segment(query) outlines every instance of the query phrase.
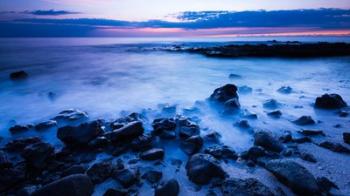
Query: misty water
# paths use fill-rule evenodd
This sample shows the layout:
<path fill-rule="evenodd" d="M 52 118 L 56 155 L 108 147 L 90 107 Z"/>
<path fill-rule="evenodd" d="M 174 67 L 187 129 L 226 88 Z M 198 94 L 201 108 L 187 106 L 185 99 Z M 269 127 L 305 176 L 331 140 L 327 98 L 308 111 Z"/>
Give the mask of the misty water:
<path fill-rule="evenodd" d="M 202 45 L 210 45 L 224 44 L 226 40 L 200 40 L 191 43 L 184 40 L 175 40 L 111 39 L 75 39 L 51 38 L 49 39 L 0 39 L 0 135 L 4 138 L 2 144 L 11 136 L 7 128 L 15 124 L 37 123 L 50 119 L 64 109 L 75 108 L 88 112 L 90 119 L 102 118 L 112 120 L 126 113 L 157 110 L 164 104 L 177 105 L 177 113 L 181 114 L 195 106 L 201 105 L 214 89 L 228 83 L 233 83 L 240 87 L 247 86 L 252 88 L 252 93 L 239 91 L 240 101 L 243 111 L 258 114 L 258 120 L 249 120 L 251 127 L 281 133 L 286 130 L 295 131 L 303 128 L 290 122 L 304 115 L 309 115 L 320 122 L 307 128 L 327 130 L 329 137 L 336 137 L 342 134 L 333 125 L 340 124 L 343 130 L 350 129 L 349 119 L 341 118 L 332 111 L 323 111 L 314 109 L 313 104 L 316 97 L 326 93 L 338 93 L 350 104 L 350 57 L 293 59 L 279 58 L 240 58 L 230 59 L 210 58 L 196 54 L 143 50 L 155 47 L 171 46 L 175 44 Z M 223 117 L 210 108 L 202 108 L 201 112 L 190 115 L 201 119 L 199 123 L 203 129 L 217 131 L 222 135 L 222 141 L 239 152 L 252 145 L 252 133 L 234 125 L 240 118 L 236 116 Z M 284 113 L 280 119 L 270 118 L 266 113 L 272 111 L 263 107 L 263 102 L 269 99 L 275 99 L 282 104 L 279 109 Z M 30 76 L 26 81 L 11 81 L 8 74 L 18 70 L 25 70 Z M 289 94 L 282 94 L 276 91 L 283 86 L 289 86 L 294 90 Z M 53 143 L 58 142 L 54 139 L 57 133 L 51 132 L 44 134 Z M 242 77 L 229 78 L 229 74 L 236 74 Z"/>

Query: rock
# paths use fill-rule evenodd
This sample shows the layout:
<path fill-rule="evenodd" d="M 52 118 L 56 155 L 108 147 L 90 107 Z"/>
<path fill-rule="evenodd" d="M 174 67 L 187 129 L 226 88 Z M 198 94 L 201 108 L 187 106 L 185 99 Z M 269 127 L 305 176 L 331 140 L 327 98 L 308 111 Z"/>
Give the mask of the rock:
<path fill-rule="evenodd" d="M 307 153 L 301 153 L 300 156 L 300 158 L 304 160 L 309 162 L 316 163 L 317 161 L 315 157 L 311 154 Z"/>
<path fill-rule="evenodd" d="M 242 78 L 242 76 L 237 74 L 230 74 L 229 77 L 229 79 L 238 79 Z"/>
<path fill-rule="evenodd" d="M 343 111 L 339 111 L 338 113 L 339 117 L 344 117 L 342 118 L 349 116 L 349 112 L 345 111 L 341 110 Z"/>
<path fill-rule="evenodd" d="M 164 150 L 159 148 L 153 148 L 144 152 L 140 154 L 141 159 L 146 160 L 156 160 L 163 159 L 164 155 Z"/>
<path fill-rule="evenodd" d="M 316 123 L 312 118 L 311 116 L 303 116 L 294 121 L 292 122 L 294 123 L 301 126 L 308 125 L 312 125 Z"/>
<path fill-rule="evenodd" d="M 171 179 L 161 185 L 155 189 L 155 196 L 176 196 L 178 195 L 180 191 L 180 187 L 178 181 L 174 179 Z"/>
<path fill-rule="evenodd" d="M 174 119 L 168 118 L 162 118 L 160 119 L 155 119 L 152 124 L 154 130 L 153 130 L 152 134 L 156 135 L 162 138 L 163 139 L 175 139 L 176 137 L 176 133 L 175 131 L 176 127 L 176 123 Z"/>
<path fill-rule="evenodd" d="M 289 86 L 283 86 L 276 91 L 282 94 L 289 94 L 293 92 L 293 89 Z"/>
<path fill-rule="evenodd" d="M 153 137 L 150 135 L 145 134 L 147 135 L 142 135 L 138 137 L 133 140 L 132 139 L 131 145 L 132 149 L 136 151 L 143 151 L 148 149 L 152 147 L 153 141 Z"/>
<path fill-rule="evenodd" d="M 128 195 L 127 191 L 121 190 L 117 189 L 119 190 L 113 189 L 109 189 L 102 195 L 105 196 L 128 196 Z"/>
<path fill-rule="evenodd" d="M 251 87 L 244 85 L 245 86 L 241 86 L 238 88 L 238 92 L 241 94 L 248 94 L 252 93 L 253 89 Z"/>
<path fill-rule="evenodd" d="M 102 162 L 96 163 L 89 168 L 86 173 L 94 184 L 98 184 L 104 182 L 107 178 L 111 177 L 114 171 L 112 164 L 108 161 L 104 161 Z"/>
<path fill-rule="evenodd" d="M 5 148 L 7 151 L 14 152 L 18 152 L 22 151 L 25 147 L 32 144 L 41 142 L 41 139 L 38 137 L 27 137 L 29 138 L 24 138 L 13 140 L 6 144 Z"/>
<path fill-rule="evenodd" d="M 249 151 L 244 152 L 240 155 L 243 159 L 256 161 L 259 157 L 262 157 L 266 155 L 266 154 L 263 148 L 258 146 L 254 146 L 252 147 L 248 150 Z"/>
<path fill-rule="evenodd" d="M 274 99 L 268 99 L 270 100 L 266 100 L 263 104 L 263 107 L 267 109 L 271 109 L 273 110 L 279 108 L 281 105 L 279 102 Z"/>
<path fill-rule="evenodd" d="M 138 181 L 138 179 L 135 172 L 128 169 L 121 169 L 123 170 L 116 171 L 113 175 L 113 179 L 114 179 L 120 183 L 124 188 L 127 188 L 134 184 Z"/>
<path fill-rule="evenodd" d="M 0 150 L 0 170 L 7 168 L 11 168 L 13 166 L 9 159 L 8 158 L 7 153 L 3 152 L 5 151 Z"/>
<path fill-rule="evenodd" d="M 61 195 L 70 196 L 89 196 L 93 193 L 94 187 L 91 181 L 87 175 L 81 174 L 75 174 L 63 178 L 46 185 L 41 188 L 33 193 L 32 196 L 63 196 Z"/>
<path fill-rule="evenodd" d="M 230 112 L 238 110 L 240 107 L 239 99 L 237 98 L 233 98 L 229 100 L 224 103 L 225 111 L 226 112 Z"/>
<path fill-rule="evenodd" d="M 191 181 L 197 184 L 208 184 L 210 180 L 217 177 L 218 178 L 223 178 L 227 177 L 225 172 L 221 167 L 218 161 L 212 156 L 208 154 L 204 154 L 198 153 L 199 154 L 192 155 L 186 165 L 187 175 Z"/>
<path fill-rule="evenodd" d="M 63 177 L 75 174 L 81 174 L 85 173 L 86 169 L 83 165 L 74 165 L 70 167 L 63 171 L 61 177 Z"/>
<path fill-rule="evenodd" d="M 186 154 L 191 155 L 196 153 L 202 148 L 203 144 L 203 140 L 200 136 L 196 135 L 198 136 L 193 136 L 189 138 L 188 138 L 184 141 L 181 142 L 181 148 Z"/>
<path fill-rule="evenodd" d="M 350 153 L 350 149 L 349 149 L 338 143 L 334 143 L 329 141 L 326 141 L 322 142 L 318 145 L 324 148 L 328 149 L 334 152 L 343 153 L 349 154 Z"/>
<path fill-rule="evenodd" d="M 225 105 L 226 108 L 233 109 L 239 109 L 240 107 L 239 100 L 238 96 L 237 91 L 238 90 L 236 86 L 232 84 L 227 84 L 223 86 L 214 90 L 213 94 L 209 97 L 209 100 L 213 102 L 219 103 Z"/>
<path fill-rule="evenodd" d="M 264 131 L 259 131 L 254 134 L 254 144 L 258 146 L 260 146 L 267 150 L 277 152 L 281 152 L 283 149 L 283 145 L 269 133 Z"/>
<path fill-rule="evenodd" d="M 247 129 L 251 128 L 248 121 L 246 120 L 241 120 L 237 122 L 236 121 L 235 125 L 240 128 L 243 129 Z"/>
<path fill-rule="evenodd" d="M 320 191 L 317 182 L 315 178 L 306 168 L 295 162 L 290 160 L 272 160 L 267 162 L 265 166 L 266 169 L 275 175 L 278 180 L 290 188 L 294 193 L 302 195 L 318 195 Z"/>
<path fill-rule="evenodd" d="M 71 126 L 67 126 L 59 128 L 57 132 L 57 137 L 63 142 L 67 145 L 75 146 L 75 145 L 79 146 L 80 145 L 86 145 L 92 140 L 103 133 L 100 122 L 98 121 L 94 121 L 90 123 L 84 123 L 76 127 Z"/>
<path fill-rule="evenodd" d="M 343 139 L 344 143 L 350 144 L 350 132 L 344 132 L 343 135 Z"/>
<path fill-rule="evenodd" d="M 292 141 L 293 142 L 300 144 L 303 143 L 307 143 L 312 142 L 312 139 L 309 137 L 302 137 L 298 138 L 293 138 Z"/>
<path fill-rule="evenodd" d="M 59 113 L 54 119 L 54 120 L 61 121 L 59 120 L 72 121 L 84 120 L 88 119 L 88 117 L 87 113 L 84 112 L 76 109 L 68 109 L 70 110 L 65 110 Z"/>
<path fill-rule="evenodd" d="M 22 153 L 22 155 L 25 159 L 27 163 L 28 164 L 33 167 L 38 169 L 42 169 L 47 165 L 47 161 L 54 156 L 54 149 L 50 144 L 42 142 L 38 142 L 40 143 L 35 143 L 27 146 L 25 147 Z"/>
<path fill-rule="evenodd" d="M 285 131 L 284 134 L 278 139 L 284 143 L 286 143 L 291 142 L 293 138 L 292 139 L 292 135 L 290 131 Z"/>
<path fill-rule="evenodd" d="M 235 160 L 237 159 L 237 155 L 235 151 L 229 147 L 225 145 L 221 146 L 222 145 L 215 145 L 210 147 L 209 147 L 204 150 L 205 153 L 213 156 L 218 159 L 231 159 Z"/>
<path fill-rule="evenodd" d="M 199 125 L 195 124 L 187 119 L 182 119 L 180 120 L 179 121 L 179 136 L 182 138 L 186 139 L 193 136 L 198 135 L 199 135 L 200 131 Z"/>
<path fill-rule="evenodd" d="M 303 131 L 299 131 L 299 133 L 305 136 L 316 136 L 320 135 L 321 136 L 325 136 L 324 132 L 321 130 L 301 130 Z"/>
<path fill-rule="evenodd" d="M 9 127 L 9 131 L 13 134 L 15 134 L 28 131 L 33 128 L 33 125 L 16 125 L 14 126 L 10 128 Z"/>
<path fill-rule="evenodd" d="M 10 77 L 11 80 L 22 80 L 28 78 L 28 75 L 25 71 L 21 70 L 19 71 L 18 71 L 10 73 L 9 77 Z"/>
<path fill-rule="evenodd" d="M 23 168 L 19 168 L 15 167 L 17 168 L 6 168 L 1 170 L 0 173 L 1 173 L 0 178 L 0 192 L 2 192 L 11 188 L 17 185 L 23 181 L 25 180 L 25 171 Z"/>
<path fill-rule="evenodd" d="M 319 177 L 321 178 L 317 178 L 317 182 L 321 190 L 326 193 L 330 193 L 329 192 L 332 188 L 339 189 L 337 185 L 333 182 L 328 179 L 329 178 L 323 177 Z"/>
<path fill-rule="evenodd" d="M 148 171 L 141 177 L 145 179 L 152 184 L 156 183 L 160 181 L 163 175 L 161 171 L 151 170 L 149 171 Z"/>
<path fill-rule="evenodd" d="M 277 110 L 267 113 L 267 115 L 273 118 L 280 118 L 282 116 L 282 112 L 280 110 Z"/>
<path fill-rule="evenodd" d="M 90 147 L 94 149 L 104 148 L 108 146 L 110 143 L 110 141 L 104 136 L 99 136 L 89 142 L 88 145 Z"/>
<path fill-rule="evenodd" d="M 342 108 L 347 106 L 347 103 L 343 100 L 341 96 L 337 94 L 325 94 L 320 97 L 317 97 L 315 102 L 315 106 L 318 108 L 327 109 L 337 109 Z"/>
<path fill-rule="evenodd" d="M 35 124 L 35 129 L 40 131 L 41 130 L 49 129 L 49 128 L 57 126 L 57 121 L 53 120 L 48 120 L 50 121 L 43 122 L 36 125 Z"/>
<path fill-rule="evenodd" d="M 143 134 L 144 130 L 143 125 L 141 121 L 133 121 L 118 129 L 114 130 L 111 132 L 106 133 L 105 136 L 112 141 L 116 142 L 129 141 Z"/>
<path fill-rule="evenodd" d="M 275 195 L 268 187 L 257 180 L 252 178 L 247 178 L 249 179 L 231 179 L 225 180 L 221 187 L 222 194 L 225 196 L 271 196 Z"/>

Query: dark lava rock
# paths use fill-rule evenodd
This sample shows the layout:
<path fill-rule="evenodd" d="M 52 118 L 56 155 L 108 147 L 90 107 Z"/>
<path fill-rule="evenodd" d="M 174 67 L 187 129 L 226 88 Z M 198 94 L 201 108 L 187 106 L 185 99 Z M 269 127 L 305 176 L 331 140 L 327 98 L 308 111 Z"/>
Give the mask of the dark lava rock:
<path fill-rule="evenodd" d="M 339 189 L 337 185 L 333 182 L 328 179 L 329 178 L 323 177 L 319 177 L 321 178 L 317 178 L 317 182 L 319 186 L 322 191 L 328 193 L 332 188 Z"/>
<path fill-rule="evenodd" d="M 279 110 L 275 110 L 277 111 L 274 111 L 267 113 L 267 115 L 273 118 L 280 118 L 282 116 L 282 112 Z"/>
<path fill-rule="evenodd" d="M 152 134 L 156 135 L 163 139 L 175 139 L 176 137 L 176 133 L 175 131 L 176 127 L 176 123 L 174 119 L 170 118 L 162 118 L 158 119 L 155 119 L 152 124 L 154 130 L 153 130 Z"/>
<path fill-rule="evenodd" d="M 249 149 L 249 150 L 244 152 L 240 155 L 243 159 L 256 161 L 259 157 L 262 157 L 266 155 L 266 154 L 263 148 L 259 146 L 254 146 Z"/>
<path fill-rule="evenodd" d="M 233 109 L 239 109 L 240 107 L 239 100 L 238 96 L 237 91 L 238 90 L 236 86 L 232 84 L 226 84 L 226 85 L 219 88 L 215 89 L 213 93 L 208 100 L 222 104 L 224 104 L 226 108 Z"/>
<path fill-rule="evenodd" d="M 337 109 L 342 108 L 347 106 L 347 103 L 343 100 L 341 96 L 337 94 L 325 94 L 320 97 L 317 97 L 315 102 L 315 106 L 319 108 L 326 109 Z"/>
<path fill-rule="evenodd" d="M 113 167 L 111 162 L 107 161 L 103 161 L 103 162 L 96 163 L 89 168 L 86 173 L 90 177 L 91 181 L 95 184 L 97 184 L 101 183 L 110 177 L 111 177 L 114 171 Z"/>
<path fill-rule="evenodd" d="M 294 121 L 292 122 L 298 125 L 304 126 L 305 125 L 312 125 L 316 123 L 312 118 L 311 116 L 303 116 Z"/>
<path fill-rule="evenodd" d="M 270 100 L 266 100 L 263 104 L 263 107 L 267 109 L 273 109 L 271 110 L 279 108 L 281 105 L 279 102 L 274 99 L 268 99 Z"/>
<path fill-rule="evenodd" d="M 35 124 L 35 129 L 40 131 L 41 130 L 49 129 L 49 128 L 57 126 L 57 121 L 53 120 L 48 120 L 50 121 L 43 122 L 36 125 Z"/>
<path fill-rule="evenodd" d="M 22 153 L 22 155 L 26 160 L 29 165 L 35 168 L 42 169 L 46 166 L 47 162 L 47 160 L 53 157 L 54 153 L 54 149 L 50 144 L 42 142 L 38 143 L 37 143 L 29 145 L 25 147 Z"/>
<path fill-rule="evenodd" d="M 163 175 L 161 171 L 151 170 L 149 171 L 148 171 L 141 177 L 147 180 L 149 182 L 153 184 L 159 182 L 162 177 L 162 175 Z"/>
<path fill-rule="evenodd" d="M 244 85 L 245 86 L 241 86 L 238 88 L 238 92 L 241 94 L 248 94 L 252 93 L 253 89 L 251 87 Z"/>
<path fill-rule="evenodd" d="M 203 140 L 200 136 L 196 135 L 198 136 L 193 136 L 188 138 L 184 141 L 181 142 L 181 148 L 186 154 L 191 155 L 196 153 L 202 148 L 203 144 Z"/>
<path fill-rule="evenodd" d="M 12 164 L 8 158 L 7 153 L 3 152 L 5 151 L 0 150 L 0 170 L 7 168 L 11 168 L 12 166 Z"/>
<path fill-rule="evenodd" d="M 17 168 L 13 168 L 1 169 L 0 171 L 1 175 L 0 176 L 0 192 L 2 192 L 9 189 L 25 180 L 25 171 L 23 168 L 19 168 L 15 167 Z"/>
<path fill-rule="evenodd" d="M 324 148 L 328 149 L 334 152 L 343 153 L 349 154 L 350 153 L 350 149 L 349 149 L 338 143 L 334 143 L 329 141 L 325 141 L 321 143 L 318 145 Z"/>
<path fill-rule="evenodd" d="M 70 167 L 63 171 L 61 176 L 63 177 L 75 174 L 81 174 L 85 173 L 86 169 L 83 165 L 74 165 Z"/>
<path fill-rule="evenodd" d="M 231 179 L 225 180 L 221 187 L 222 193 L 225 196 L 271 196 L 275 195 L 268 187 L 257 180 L 252 178 L 247 178 L 249 179 Z"/>
<path fill-rule="evenodd" d="M 272 160 L 267 162 L 265 168 L 275 175 L 277 179 L 290 188 L 294 193 L 302 195 L 317 195 L 320 191 L 316 180 L 314 176 L 304 167 L 297 163 L 293 161 L 287 160 Z"/>
<path fill-rule="evenodd" d="M 84 123 L 76 127 L 70 126 L 66 126 L 58 129 L 57 133 L 57 137 L 63 142 L 68 145 L 86 145 L 92 140 L 98 136 L 103 133 L 100 122 L 98 121 L 94 121 L 90 123 Z"/>
<path fill-rule="evenodd" d="M 16 80 L 20 80 L 25 79 L 29 76 L 28 75 L 25 71 L 21 70 L 22 71 L 18 71 L 10 73 L 9 77 L 11 78 L 9 79 Z"/>
<path fill-rule="evenodd" d="M 122 170 L 116 171 L 113 175 L 113 179 L 117 180 L 122 186 L 126 188 L 129 187 L 137 182 L 138 180 L 136 173 L 133 171 L 128 169 L 124 169 Z"/>
<path fill-rule="evenodd" d="M 174 179 L 172 179 L 164 183 L 155 189 L 155 191 L 154 195 L 157 196 L 176 196 L 178 195 L 180 191 L 180 187 L 178 181 Z"/>
<path fill-rule="evenodd" d="M 283 149 L 283 145 L 269 133 L 264 131 L 259 131 L 254 134 L 254 144 L 258 146 L 260 146 L 267 150 L 277 152 L 281 152 Z"/>
<path fill-rule="evenodd" d="M 344 143 L 350 144 L 350 132 L 344 132 L 343 135 L 343 139 Z"/>
<path fill-rule="evenodd" d="M 199 153 L 194 155 L 189 159 L 189 160 L 186 165 L 187 175 L 191 181 L 197 184 L 208 184 L 210 180 L 217 177 L 218 178 L 223 178 L 227 177 L 225 172 L 221 167 L 218 161 L 212 156 L 208 154 L 203 154 Z"/>
<path fill-rule="evenodd" d="M 241 120 L 237 122 L 236 121 L 235 125 L 240 128 L 245 129 L 249 129 L 250 127 L 249 122 L 246 120 Z"/>
<path fill-rule="evenodd" d="M 123 190 L 112 189 L 108 189 L 103 195 L 104 196 L 128 196 L 128 195 L 127 191 Z"/>
<path fill-rule="evenodd" d="M 60 120 L 73 121 L 84 120 L 88 119 L 88 117 L 87 113 L 84 112 L 76 109 L 68 109 L 70 110 L 65 110 L 59 113 L 54 119 L 55 120 Z"/>
<path fill-rule="evenodd" d="M 132 139 L 131 145 L 132 149 L 136 151 L 143 151 L 148 149 L 152 147 L 153 143 L 153 137 L 150 135 L 144 134 L 146 135 L 142 135 L 138 137 L 133 140 Z"/>
<path fill-rule="evenodd" d="M 300 156 L 300 158 L 304 160 L 309 162 L 316 163 L 317 161 L 315 157 L 311 154 L 307 153 L 301 153 Z"/>
<path fill-rule="evenodd" d="M 141 159 L 146 160 L 156 160 L 163 159 L 164 155 L 164 150 L 159 148 L 155 148 L 148 150 L 140 154 Z"/>
<path fill-rule="evenodd" d="M 317 135 L 325 136 L 324 132 L 321 130 L 301 130 L 303 131 L 299 131 L 299 133 L 305 136 L 319 136 Z"/>
<path fill-rule="evenodd" d="M 293 89 L 289 86 L 283 86 L 276 91 L 282 94 L 289 94 L 293 92 Z"/>
<path fill-rule="evenodd" d="M 61 195 L 70 196 L 89 196 L 93 193 L 94 187 L 91 181 L 87 175 L 79 174 L 74 174 L 76 175 L 71 175 L 58 180 L 44 186 L 38 190 L 33 193 L 32 196 L 63 196 Z"/>
<path fill-rule="evenodd" d="M 125 140 L 128 141 L 133 139 L 143 134 L 144 130 L 143 125 L 141 121 L 133 121 L 122 127 L 111 132 L 106 133 L 105 136 L 112 141 L 114 141 L 121 142 Z"/>
<path fill-rule="evenodd" d="M 15 134 L 28 131 L 33 128 L 33 125 L 16 125 L 14 126 L 9 128 L 9 131 L 13 134 Z"/>
<path fill-rule="evenodd" d="M 184 139 L 197 135 L 199 135 L 200 131 L 200 129 L 198 125 L 194 123 L 187 119 L 179 119 L 179 136 L 182 138 L 186 138 Z"/>
<path fill-rule="evenodd" d="M 204 150 L 205 153 L 213 156 L 218 159 L 231 159 L 235 160 L 237 159 L 237 155 L 235 151 L 229 147 L 225 145 L 215 145 L 210 147 L 209 147 Z"/>
<path fill-rule="evenodd" d="M 31 144 L 37 143 L 42 141 L 41 140 L 39 137 L 27 137 L 29 138 L 25 138 L 17 139 L 13 140 L 6 144 L 5 148 L 7 151 L 14 152 L 18 152 L 22 151 L 25 147 Z"/>

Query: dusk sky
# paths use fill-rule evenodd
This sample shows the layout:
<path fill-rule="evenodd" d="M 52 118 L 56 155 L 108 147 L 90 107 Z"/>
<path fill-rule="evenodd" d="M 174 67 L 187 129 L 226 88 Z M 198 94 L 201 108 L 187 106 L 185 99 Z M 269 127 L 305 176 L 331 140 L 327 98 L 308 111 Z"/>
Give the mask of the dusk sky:
<path fill-rule="evenodd" d="M 350 0 L 295 0 L 291 1 L 261 0 L 246 0 L 242 1 L 234 0 L 173 0 L 169 1 L 159 0 L 79 0 L 72 1 L 67 0 L 0 0 L 0 28 L 5 29 L 0 36 L 5 37 L 28 36 L 135 36 L 213 36 L 228 35 L 284 34 L 341 35 L 350 35 Z M 338 8 L 336 9 L 325 9 L 327 8 Z M 64 29 L 65 33 L 60 32 Z"/>

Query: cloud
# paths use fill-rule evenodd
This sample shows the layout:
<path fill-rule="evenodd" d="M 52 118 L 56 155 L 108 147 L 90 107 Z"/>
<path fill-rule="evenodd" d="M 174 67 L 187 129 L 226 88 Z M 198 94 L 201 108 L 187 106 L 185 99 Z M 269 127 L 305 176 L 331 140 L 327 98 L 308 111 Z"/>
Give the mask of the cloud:
<path fill-rule="evenodd" d="M 79 12 L 75 12 L 63 10 L 54 10 L 50 9 L 52 10 L 38 10 L 30 11 L 26 11 L 23 13 L 33 14 L 31 15 L 46 16 L 54 16 L 65 15 L 76 14 L 80 14 Z"/>

